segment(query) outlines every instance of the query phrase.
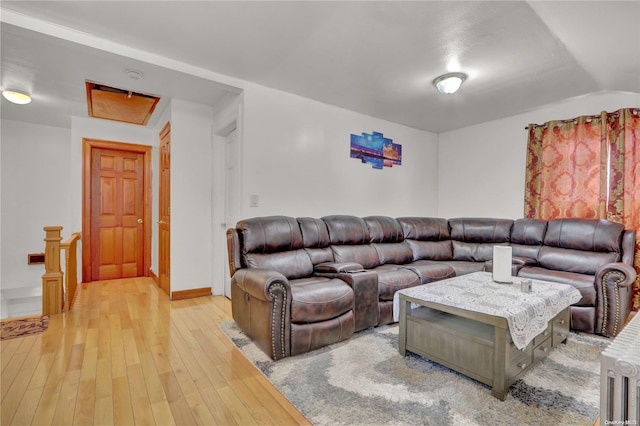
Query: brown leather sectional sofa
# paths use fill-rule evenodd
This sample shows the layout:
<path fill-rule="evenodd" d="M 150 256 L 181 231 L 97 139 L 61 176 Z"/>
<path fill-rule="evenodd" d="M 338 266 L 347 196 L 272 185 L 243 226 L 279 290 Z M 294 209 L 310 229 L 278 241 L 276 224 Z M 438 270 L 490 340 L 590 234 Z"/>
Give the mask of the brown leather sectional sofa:
<path fill-rule="evenodd" d="M 274 359 L 306 352 L 347 339 L 360 330 L 393 322 L 393 296 L 397 290 L 477 271 L 492 271 L 493 245 L 510 245 L 513 255 L 512 275 L 571 284 L 581 292 L 583 298 L 571 307 L 571 329 L 613 337 L 619 332 L 631 308 L 631 286 L 636 278 L 633 262 L 635 231 L 625 230 L 622 225 L 602 220 L 576 219 L 536 220 L 532 219 L 444 218 L 371 216 L 363 218 L 341 214 L 320 218 L 273 216 L 243 220 L 227 231 L 233 317 L 240 328 Z"/>

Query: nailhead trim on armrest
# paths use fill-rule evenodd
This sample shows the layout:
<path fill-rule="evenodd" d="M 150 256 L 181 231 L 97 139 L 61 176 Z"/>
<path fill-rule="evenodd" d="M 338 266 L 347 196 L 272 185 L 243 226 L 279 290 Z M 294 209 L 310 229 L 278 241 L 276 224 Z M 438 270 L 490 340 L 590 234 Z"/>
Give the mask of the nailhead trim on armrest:
<path fill-rule="evenodd" d="M 284 357 L 286 353 L 285 350 L 285 315 L 286 309 L 284 309 L 284 302 L 285 304 L 287 294 L 285 285 L 280 284 L 275 284 L 269 287 L 269 295 L 272 299 L 272 309 L 271 332 L 272 358 L 276 360 Z M 276 328 L 277 319 L 276 314 L 278 310 L 278 304 L 280 298 L 275 290 L 279 290 L 282 297 L 281 320 L 281 326 L 279 332 Z M 276 342 L 273 337 L 279 334 L 280 336 L 280 357 L 277 353 Z"/>
<path fill-rule="evenodd" d="M 625 279 L 619 279 L 614 282 L 615 300 L 615 305 L 616 309 L 615 320 L 613 331 L 613 336 L 617 336 L 617 329 L 619 325 L 620 319 L 620 300 L 619 291 L 618 285 Z M 607 288 L 606 283 L 608 276 L 614 272 L 612 271 L 604 274 L 602 280 L 603 286 L 602 286 L 604 305 L 604 314 L 602 331 L 605 332 L 607 327 L 608 313 L 608 303 Z"/>

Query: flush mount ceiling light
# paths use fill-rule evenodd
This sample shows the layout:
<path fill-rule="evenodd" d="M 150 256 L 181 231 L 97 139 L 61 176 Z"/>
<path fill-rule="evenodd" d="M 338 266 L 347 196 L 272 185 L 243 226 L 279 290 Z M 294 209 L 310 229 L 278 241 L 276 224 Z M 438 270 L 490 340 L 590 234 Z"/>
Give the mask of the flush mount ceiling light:
<path fill-rule="evenodd" d="M 22 105 L 30 103 L 32 99 L 29 95 L 23 92 L 15 90 L 3 90 L 2 93 L 3 97 L 13 103 Z"/>
<path fill-rule="evenodd" d="M 138 70 L 132 69 L 127 69 L 125 72 L 128 77 L 134 80 L 141 80 L 143 77 L 143 72 Z"/>
<path fill-rule="evenodd" d="M 459 89 L 461 85 L 467 78 L 466 74 L 460 73 L 449 73 L 438 77 L 432 82 L 439 92 L 443 94 L 450 94 L 455 93 Z"/>

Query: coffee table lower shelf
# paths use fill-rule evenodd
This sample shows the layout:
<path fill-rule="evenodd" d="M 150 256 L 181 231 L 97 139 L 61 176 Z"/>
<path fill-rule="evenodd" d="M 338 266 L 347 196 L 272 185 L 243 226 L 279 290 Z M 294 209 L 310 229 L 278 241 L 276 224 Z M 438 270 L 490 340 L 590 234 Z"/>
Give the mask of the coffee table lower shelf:
<path fill-rule="evenodd" d="M 478 313 L 422 301 L 416 301 L 422 305 L 411 310 L 411 303 L 417 300 L 400 294 L 399 352 L 404 356 L 409 351 L 420 355 L 492 387 L 492 393 L 497 398 L 505 400 L 508 393 L 509 386 L 550 352 L 553 348 L 566 341 L 569 331 L 569 307 L 563 310 L 549 322 L 547 328 L 522 350 L 516 348 L 512 341 L 507 322 L 505 318 Z"/>

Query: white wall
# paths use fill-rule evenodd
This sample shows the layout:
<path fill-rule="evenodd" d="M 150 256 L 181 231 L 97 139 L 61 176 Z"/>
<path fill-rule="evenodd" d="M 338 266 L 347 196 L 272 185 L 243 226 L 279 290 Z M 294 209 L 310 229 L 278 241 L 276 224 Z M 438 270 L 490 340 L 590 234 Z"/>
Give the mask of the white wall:
<path fill-rule="evenodd" d="M 62 225 L 62 236 L 66 239 L 73 231 L 68 213 L 68 207 L 71 197 L 69 186 L 71 173 L 70 152 L 70 133 L 69 129 L 20 122 L 2 119 L 1 124 L 1 183 L 2 204 L 1 223 L 2 267 L 1 288 L 41 286 L 41 278 L 44 273 L 44 265 L 27 265 L 27 254 L 44 252 L 44 226 Z"/>
<path fill-rule="evenodd" d="M 375 215 L 403 216 L 408 215 L 433 215 L 437 214 L 438 150 L 437 135 L 385 121 L 254 84 L 246 84 L 244 96 L 243 159 L 242 216 L 249 217 L 279 214 L 291 216 L 306 216 L 319 217 L 332 214 Z M 350 134 L 380 132 L 402 146 L 402 165 L 377 170 L 350 157 Z M 249 207 L 250 195 L 259 195 L 259 207 Z"/>
<path fill-rule="evenodd" d="M 640 94 L 620 93 L 601 93 L 571 99 L 533 111 L 465 128 L 439 134 L 438 183 L 438 216 L 447 218 L 464 216 L 514 218 L 523 217 L 526 151 L 528 134 L 524 127 L 531 123 L 541 124 L 554 119 L 569 119 L 577 116 L 598 114 L 602 111 L 613 111 L 623 108 L 640 106 Z"/>
<path fill-rule="evenodd" d="M 171 292 L 212 286 L 212 273 L 211 269 L 212 255 L 211 227 L 212 219 L 212 140 L 213 108 L 179 100 L 173 99 L 171 107 L 171 286 Z"/>
<path fill-rule="evenodd" d="M 276 215 L 320 217 L 333 214 L 408 216 L 413 215 L 435 215 L 437 211 L 437 164 L 438 152 L 437 135 L 367 116 L 259 85 L 247 83 L 243 95 L 233 100 L 214 117 L 214 132 L 222 135 L 235 116 L 240 123 L 238 136 L 241 147 L 241 171 L 240 210 L 238 219 L 259 216 Z M 212 270 L 214 294 L 221 294 L 223 282 L 226 276 L 226 242 L 223 228 L 224 212 L 218 205 L 224 201 L 224 138 L 216 137 L 213 152 L 214 184 L 212 232 L 214 255 Z M 402 165 L 377 170 L 350 157 L 350 134 L 380 132 L 403 147 Z M 259 195 L 259 207 L 250 207 L 250 195 Z M 236 223 L 226 223 L 226 227 L 233 227 Z"/>
<path fill-rule="evenodd" d="M 2 281 L 2 225 L 2 188 L 2 157 L 2 134 L 3 120 L 0 119 L 0 317 L 4 318 L 3 313 L 6 309 L 6 304 L 5 300 L 1 297 Z"/>
<path fill-rule="evenodd" d="M 109 141 L 153 146 L 157 147 L 157 139 L 150 128 L 137 125 L 93 118 L 73 116 L 71 127 L 71 145 L 72 161 L 71 192 L 70 214 L 74 231 L 81 232 L 82 228 L 82 152 L 83 138 L 103 140 Z"/>

